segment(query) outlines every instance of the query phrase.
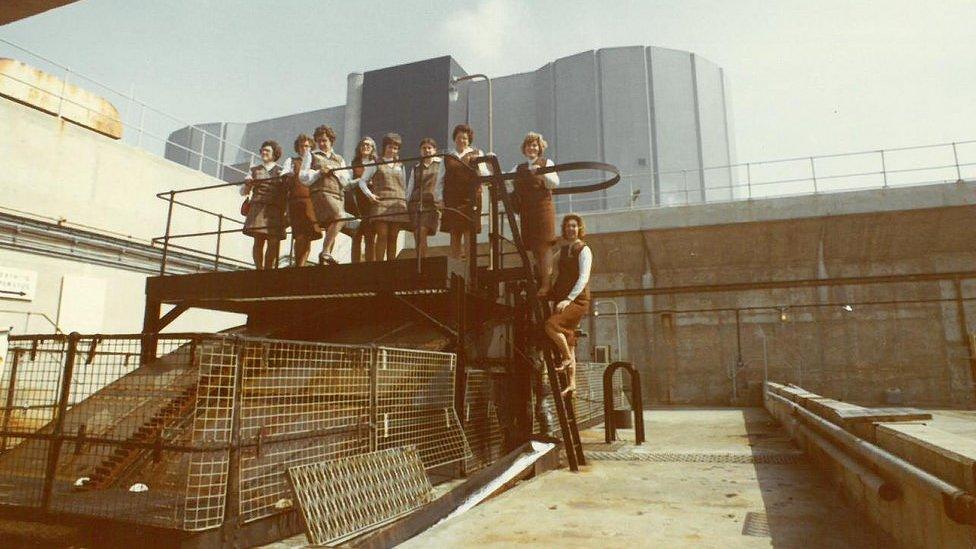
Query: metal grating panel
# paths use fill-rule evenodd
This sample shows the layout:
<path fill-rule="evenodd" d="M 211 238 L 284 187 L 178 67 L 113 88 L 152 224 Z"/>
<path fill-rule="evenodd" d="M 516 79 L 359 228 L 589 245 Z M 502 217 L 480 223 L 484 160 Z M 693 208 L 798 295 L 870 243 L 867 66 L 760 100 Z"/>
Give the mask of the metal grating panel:
<path fill-rule="evenodd" d="M 745 519 L 743 523 L 742 535 L 760 537 L 771 537 L 770 529 L 766 513 L 755 512 L 749 511 L 746 515 Z"/>
<path fill-rule="evenodd" d="M 319 545 L 341 542 L 417 509 L 430 501 L 432 489 L 419 455 L 414 447 L 390 449 L 344 458 L 288 468 L 288 475 L 305 522 L 309 543 Z"/>

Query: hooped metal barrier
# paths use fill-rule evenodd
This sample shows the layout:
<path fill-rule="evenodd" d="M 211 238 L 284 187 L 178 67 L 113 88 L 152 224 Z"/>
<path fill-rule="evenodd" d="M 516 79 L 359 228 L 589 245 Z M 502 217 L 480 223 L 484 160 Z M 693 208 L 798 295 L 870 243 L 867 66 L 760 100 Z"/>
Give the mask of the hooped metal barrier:
<path fill-rule="evenodd" d="M 612 379 L 614 374 L 618 369 L 623 368 L 629 373 L 631 382 L 631 390 L 632 408 L 634 415 L 635 437 L 635 444 L 641 444 L 646 441 L 643 417 L 643 410 L 641 388 L 639 373 L 630 362 L 614 362 L 606 368 L 603 375 L 604 393 L 605 440 L 608 444 L 616 440 L 616 428 L 614 424 L 613 407 Z"/>

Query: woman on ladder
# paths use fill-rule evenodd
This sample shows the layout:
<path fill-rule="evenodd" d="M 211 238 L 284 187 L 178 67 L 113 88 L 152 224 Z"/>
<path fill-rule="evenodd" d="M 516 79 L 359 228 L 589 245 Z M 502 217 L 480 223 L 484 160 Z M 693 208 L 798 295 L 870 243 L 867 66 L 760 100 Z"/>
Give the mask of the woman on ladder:
<path fill-rule="evenodd" d="M 582 318 L 588 311 L 590 299 L 589 281 L 592 264 L 592 253 L 589 247 L 582 239 L 585 234 L 585 227 L 582 218 L 574 213 L 564 216 L 562 223 L 562 238 L 559 251 L 555 258 L 557 276 L 550 292 L 550 298 L 556 303 L 554 312 L 545 323 L 545 331 L 556 346 L 561 358 L 557 371 L 568 369 L 569 382 L 562 394 L 567 394 L 576 390 L 575 373 L 576 367 L 575 348 L 577 340 L 576 332 Z"/>

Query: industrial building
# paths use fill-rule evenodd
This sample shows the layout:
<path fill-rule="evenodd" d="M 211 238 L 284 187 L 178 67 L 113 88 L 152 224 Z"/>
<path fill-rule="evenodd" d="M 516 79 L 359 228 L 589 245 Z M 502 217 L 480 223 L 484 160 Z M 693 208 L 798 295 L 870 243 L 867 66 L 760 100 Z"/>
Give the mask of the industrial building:
<path fill-rule="evenodd" d="M 591 211 L 625 207 L 682 204 L 732 199 L 730 166 L 734 161 L 728 82 L 721 67 L 694 53 L 658 47 L 635 46 L 592 50 L 553 60 L 534 71 L 491 78 L 493 151 L 504 169 L 523 161 L 519 148 L 527 131 L 542 132 L 549 144 L 547 155 L 557 163 L 596 159 L 619 167 L 624 184 L 576 204 L 558 204 L 560 211 Z M 350 161 L 357 140 L 365 134 L 377 139 L 393 130 L 404 136 L 405 152 L 411 152 L 422 137 L 433 136 L 445 149 L 452 144 L 449 136 L 454 125 L 467 122 L 476 132 L 476 147 L 489 149 L 488 83 L 480 79 L 457 84 L 457 99 L 451 100 L 452 78 L 468 75 L 455 59 L 447 56 L 348 75 L 346 104 L 254 122 L 211 122 L 180 129 L 171 134 L 165 157 L 227 180 L 239 180 L 250 159 L 245 151 L 256 151 L 263 140 L 273 139 L 288 146 L 299 132 L 309 133 L 317 125 L 328 124 L 340 133 L 335 147 Z M 207 137 L 205 132 L 220 136 L 226 143 Z"/>

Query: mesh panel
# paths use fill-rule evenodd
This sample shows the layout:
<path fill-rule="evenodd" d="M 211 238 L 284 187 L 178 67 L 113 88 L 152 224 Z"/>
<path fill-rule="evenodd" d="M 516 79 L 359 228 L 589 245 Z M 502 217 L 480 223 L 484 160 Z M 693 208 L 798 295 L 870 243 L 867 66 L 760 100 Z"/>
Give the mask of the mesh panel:
<path fill-rule="evenodd" d="M 470 446 L 472 455 L 465 463 L 467 471 L 473 471 L 489 465 L 502 456 L 503 446 L 501 429 L 498 420 L 493 394 L 492 380 L 490 374 L 483 370 L 470 370 L 468 374 L 465 402 L 464 425 L 464 432 Z"/>
<path fill-rule="evenodd" d="M 415 446 L 426 468 L 459 461 L 471 455 L 463 430 L 453 407 L 454 390 L 455 356 L 448 353 L 399 349 L 379 348 L 377 358 L 377 450 L 405 446 Z"/>
<path fill-rule="evenodd" d="M 374 450 L 414 445 L 426 468 L 473 458 L 460 421 L 453 409 L 455 356 L 447 353 L 196 334 L 189 336 L 165 335 L 149 339 L 141 336 L 18 336 L 11 339 L 5 369 L 0 374 L 3 431 L 0 447 L 0 504 L 34 507 L 193 531 L 222 525 L 234 455 L 239 455 L 239 507 L 233 510 L 245 522 L 280 512 L 290 495 L 284 472 L 288 467 L 361 454 Z M 466 424 L 478 441 L 480 462 L 490 460 L 498 432 L 487 377 L 474 373 Z M 61 386 L 69 389 L 62 399 Z M 158 356 L 146 364 L 146 356 Z"/>
<path fill-rule="evenodd" d="M 246 444 L 267 438 L 305 435 L 302 439 L 268 443 L 242 449 L 240 482 L 241 490 L 240 513 L 244 521 L 260 518 L 277 512 L 276 503 L 290 496 L 285 472 L 286 468 L 369 451 L 370 349 L 343 346 L 273 341 L 246 344 L 241 415 L 241 440 Z"/>

